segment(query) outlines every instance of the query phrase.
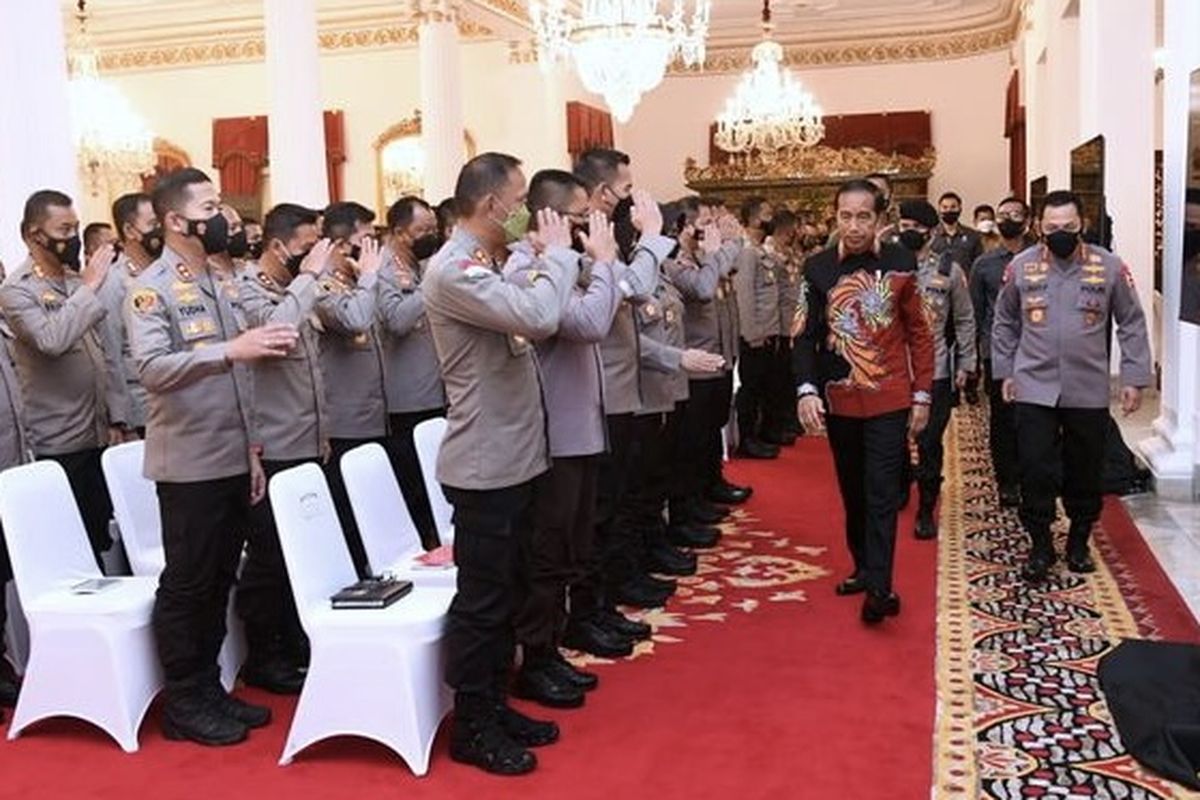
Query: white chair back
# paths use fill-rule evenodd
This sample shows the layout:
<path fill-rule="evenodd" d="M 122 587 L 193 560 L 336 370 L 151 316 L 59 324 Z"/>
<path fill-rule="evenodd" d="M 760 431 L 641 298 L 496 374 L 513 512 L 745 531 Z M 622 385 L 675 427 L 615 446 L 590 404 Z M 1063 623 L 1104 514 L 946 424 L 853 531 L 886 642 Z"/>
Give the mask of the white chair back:
<path fill-rule="evenodd" d="M 101 457 L 102 467 L 112 502 L 115 517 L 133 574 L 140 576 L 157 576 L 165 566 L 165 556 L 162 542 L 160 513 L 155 483 L 143 476 L 144 441 L 134 441 L 106 448 Z"/>
<path fill-rule="evenodd" d="M 23 606 L 30 607 L 37 598 L 65 584 L 102 576 L 91 549 L 81 517 L 63 468 L 57 462 L 46 460 L 11 468 L 0 473 L 0 522 L 3 526 L 19 597 Z"/>
<path fill-rule="evenodd" d="M 388 455 L 382 446 L 376 443 L 369 443 L 353 449 L 344 454 L 339 465 L 371 570 L 377 574 L 395 564 L 405 557 L 423 552 L 420 538 L 404 500 Z"/>
<path fill-rule="evenodd" d="M 357 581 L 357 575 L 323 473 L 317 465 L 309 463 L 280 472 L 270 480 L 269 494 L 283 553 L 300 618 L 305 630 L 312 635 L 314 610 L 328 608 L 329 598 L 339 590 Z"/>
<path fill-rule="evenodd" d="M 419 423 L 415 428 L 413 434 L 422 474 L 437 530 L 443 544 L 450 544 L 449 538 L 452 534 L 452 522 L 453 508 L 446 499 L 441 486 L 436 477 L 436 468 L 438 456 L 447 425 L 445 417 L 437 417 Z"/>

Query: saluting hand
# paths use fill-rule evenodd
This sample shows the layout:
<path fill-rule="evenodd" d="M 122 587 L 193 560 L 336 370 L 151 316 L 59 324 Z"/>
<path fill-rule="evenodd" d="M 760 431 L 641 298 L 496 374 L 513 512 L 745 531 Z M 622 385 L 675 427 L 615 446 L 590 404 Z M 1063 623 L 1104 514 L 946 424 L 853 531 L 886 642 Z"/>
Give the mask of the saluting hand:
<path fill-rule="evenodd" d="M 231 362 L 248 362 L 268 358 L 285 357 L 296 344 L 299 335 L 296 327 L 288 323 L 271 323 L 266 325 L 248 330 L 228 342 L 226 353 L 227 360 Z"/>
<path fill-rule="evenodd" d="M 723 356 L 696 349 L 690 348 L 684 350 L 681 357 L 681 366 L 685 371 L 700 373 L 715 373 L 724 367 L 725 363 Z"/>
<path fill-rule="evenodd" d="M 329 263 L 333 245 L 328 238 L 317 241 L 302 261 L 300 268 L 301 273 L 317 276 L 324 272 Z"/>
<path fill-rule="evenodd" d="M 742 227 L 738 220 L 733 214 L 725 213 L 720 216 L 717 221 L 717 226 L 720 232 L 720 238 L 722 242 L 728 241 L 739 240 L 745 235 Z"/>
<path fill-rule="evenodd" d="M 635 190 L 632 194 L 633 206 L 631 218 L 634 227 L 644 235 L 654 235 L 661 234 L 663 227 L 663 219 L 661 210 L 657 203 L 646 190 Z"/>
<path fill-rule="evenodd" d="M 81 281 L 95 292 L 104 282 L 114 258 L 114 247 L 110 244 L 106 244 L 97 250 L 91 257 L 80 273 Z"/>
<path fill-rule="evenodd" d="M 594 210 L 590 213 L 588 231 L 579 233 L 585 251 L 596 263 L 614 263 L 618 257 L 618 247 L 615 237 L 614 226 L 602 212 Z"/>
<path fill-rule="evenodd" d="M 537 231 L 530 231 L 530 239 L 536 251 L 540 253 L 552 247 L 571 248 L 571 233 L 570 224 L 567 219 L 551 208 L 542 208 L 537 213 Z"/>
<path fill-rule="evenodd" d="M 356 276 L 360 277 L 376 273 L 381 266 L 382 260 L 380 246 L 377 240 L 372 237 L 365 237 L 360 246 L 360 254 L 357 261 L 348 260 L 354 270 Z"/>
<path fill-rule="evenodd" d="M 720 226 L 714 223 L 710 223 L 702 228 L 703 236 L 700 241 L 700 248 L 705 254 L 712 255 L 719 251 L 723 243 L 723 235 Z"/>

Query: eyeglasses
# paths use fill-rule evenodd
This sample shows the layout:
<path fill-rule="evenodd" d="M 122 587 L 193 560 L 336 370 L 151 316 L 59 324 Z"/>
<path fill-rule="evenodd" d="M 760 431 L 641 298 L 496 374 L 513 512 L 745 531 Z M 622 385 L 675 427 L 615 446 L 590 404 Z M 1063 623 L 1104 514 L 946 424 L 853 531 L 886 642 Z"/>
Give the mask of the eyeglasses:
<path fill-rule="evenodd" d="M 1064 231 L 1068 233 L 1077 234 L 1081 232 L 1081 225 L 1077 224 L 1070 224 L 1062 227 L 1042 224 L 1041 229 L 1043 235 L 1049 235 L 1057 232 Z"/>

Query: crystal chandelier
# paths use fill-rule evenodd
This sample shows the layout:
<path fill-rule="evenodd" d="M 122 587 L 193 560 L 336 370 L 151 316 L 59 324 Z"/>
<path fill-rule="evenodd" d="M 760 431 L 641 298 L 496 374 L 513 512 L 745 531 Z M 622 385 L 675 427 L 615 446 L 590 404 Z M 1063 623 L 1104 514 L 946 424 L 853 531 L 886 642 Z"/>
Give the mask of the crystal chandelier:
<path fill-rule="evenodd" d="M 530 11 L 537 39 L 539 62 L 544 70 L 557 61 L 573 60 L 582 83 L 591 92 L 602 95 L 618 122 L 628 122 L 641 96 L 661 83 L 669 65 L 677 60 L 689 67 L 703 65 L 706 41 L 712 0 L 696 0 L 689 20 L 685 21 L 684 0 L 674 0 L 670 16 L 663 16 L 658 9 L 658 0 L 583 0 L 579 17 L 569 14 L 564 0 L 530 0 Z"/>
<path fill-rule="evenodd" d="M 762 13 L 764 38 L 751 52 L 752 68 L 744 75 L 718 118 L 715 142 L 722 150 L 735 154 L 757 153 L 763 160 L 772 160 L 780 150 L 812 147 L 821 141 L 825 132 L 821 108 L 790 71 L 783 67 L 783 48 L 771 39 L 772 24 L 769 0 L 765 0 Z"/>
<path fill-rule="evenodd" d="M 136 188 L 141 177 L 154 171 L 156 163 L 152 133 L 143 119 L 119 90 L 99 77 L 98 54 L 87 32 L 86 0 L 78 0 L 77 7 L 78 32 L 68 52 L 69 97 L 79 169 L 92 195 L 97 197 L 103 189 L 121 191 Z"/>

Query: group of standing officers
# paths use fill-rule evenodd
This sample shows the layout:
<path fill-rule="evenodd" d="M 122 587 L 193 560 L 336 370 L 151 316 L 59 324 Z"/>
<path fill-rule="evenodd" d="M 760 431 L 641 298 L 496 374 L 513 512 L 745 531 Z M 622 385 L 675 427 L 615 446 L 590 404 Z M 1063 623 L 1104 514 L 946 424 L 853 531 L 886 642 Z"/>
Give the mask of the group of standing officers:
<path fill-rule="evenodd" d="M 1042 244 L 1029 241 L 1029 208 L 1015 197 L 998 205 L 1000 247 L 981 255 L 978 234 L 958 225 L 958 195 L 892 204 L 886 175 L 846 182 L 834 197 L 836 231 L 828 242 L 814 224 L 754 196 L 732 213 L 719 198 L 689 197 L 661 206 L 634 185 L 630 159 L 620 151 L 601 149 L 583 153 L 573 171 L 541 170 L 528 179 L 515 157 L 485 152 L 461 169 L 449 219 L 417 197 L 400 198 L 377 229 L 372 211 L 350 201 L 315 210 L 283 202 L 258 223 L 242 222 L 203 172 L 188 168 L 162 177 L 151 195 L 129 194 L 113 204 L 113 244 L 95 236 L 83 258 L 72 200 L 55 191 L 30 196 L 21 226 L 30 257 L 0 287 L 8 359 L 0 357 L 1 466 L 50 457 L 66 471 L 97 560 L 112 543 L 100 453 L 107 444 L 145 438 L 144 474 L 156 483 L 166 556 L 152 620 L 166 680 L 164 734 L 216 746 L 240 741 L 271 714 L 222 690 L 216 668 L 231 588 L 249 640 L 244 682 L 283 694 L 300 691 L 308 657 L 265 490 L 270 476 L 306 461 L 324 465 L 352 559 L 361 576 L 372 572 L 341 482 L 338 458 L 363 442 L 383 443 L 424 544 L 439 545 L 411 434 L 425 418 L 447 416 L 436 475 L 453 507 L 458 588 L 448 615 L 446 680 L 456 693 L 451 756 L 499 774 L 533 770 L 532 748 L 558 740 L 558 726 L 521 715 L 505 701 L 510 692 L 552 707 L 578 707 L 599 679 L 564 660 L 561 646 L 608 658 L 625 657 L 652 629 L 617 609 L 661 607 L 721 534 L 717 524 L 752 492 L 722 477 L 723 430 L 736 407 L 737 455 L 772 459 L 801 433 L 827 431 L 835 461 L 855 571 L 837 586 L 838 595 L 866 593 L 861 618 L 874 624 L 900 611 L 891 583 L 897 513 L 909 491 L 909 438 L 917 441 L 918 538 L 934 538 L 944 430 L 957 397 L 981 370 L 989 385 L 993 453 L 1003 506 L 1018 505 L 1034 545 L 1024 575 L 1040 581 L 1055 559 L 1049 531 L 1059 490 L 1071 521 L 1067 565 L 1088 572 L 1087 535 L 1099 512 L 1099 456 L 1108 404 L 1109 319 L 1120 327 L 1124 408 L 1133 410 L 1150 378 L 1145 326 L 1128 271 L 1110 252 L 1079 242 L 1081 203 L 1067 192 L 1050 193 L 1041 212 Z"/>

